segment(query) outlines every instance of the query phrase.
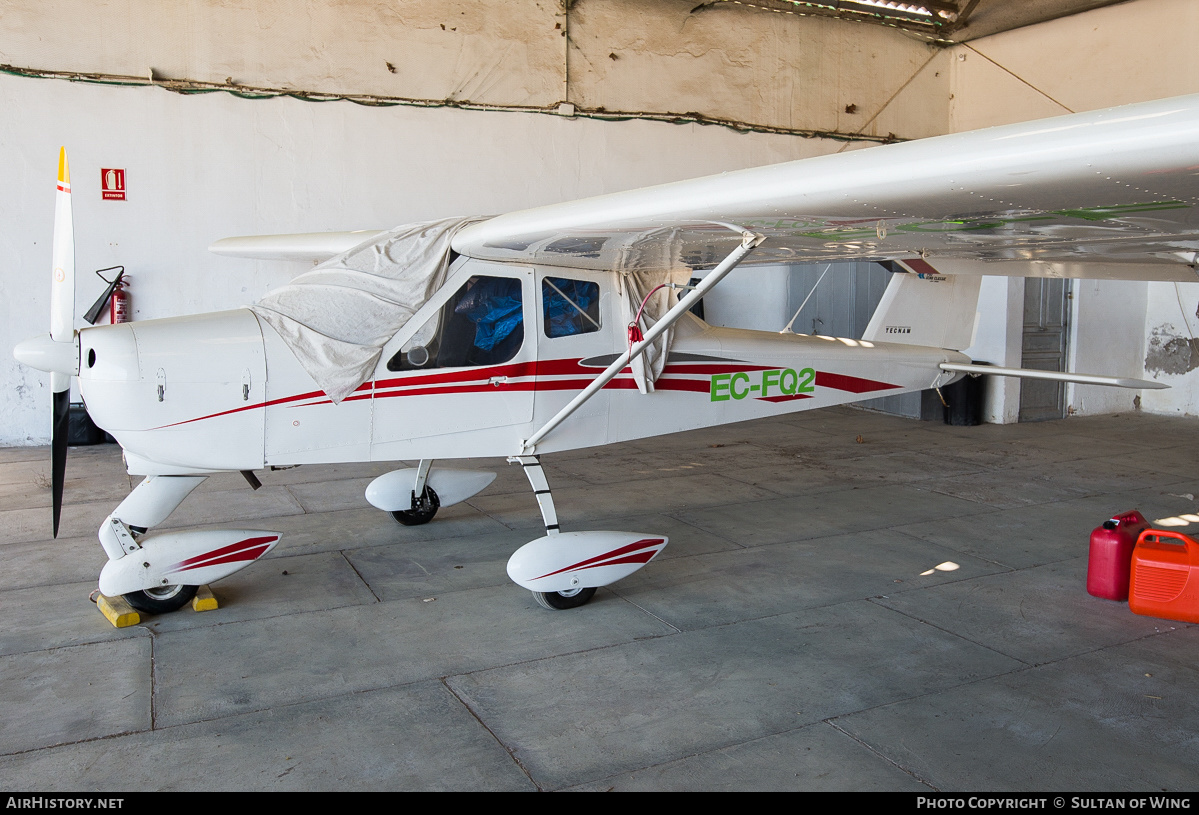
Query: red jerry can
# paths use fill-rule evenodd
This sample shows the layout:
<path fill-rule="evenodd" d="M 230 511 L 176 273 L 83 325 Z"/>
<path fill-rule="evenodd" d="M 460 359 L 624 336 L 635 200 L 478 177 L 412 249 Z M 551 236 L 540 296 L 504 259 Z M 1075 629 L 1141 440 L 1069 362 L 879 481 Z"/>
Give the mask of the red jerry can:
<path fill-rule="evenodd" d="M 1152 529 L 1147 529 L 1140 534 L 1133 554 L 1129 602 L 1131 610 L 1136 614 L 1192 623 L 1199 623 L 1199 542 L 1178 532 Z"/>
<path fill-rule="evenodd" d="M 1115 516 L 1091 532 L 1087 580 L 1087 592 L 1093 596 L 1125 602 L 1129 596 L 1130 572 L 1131 559 L 1138 537 L 1150 524 L 1136 509 Z"/>

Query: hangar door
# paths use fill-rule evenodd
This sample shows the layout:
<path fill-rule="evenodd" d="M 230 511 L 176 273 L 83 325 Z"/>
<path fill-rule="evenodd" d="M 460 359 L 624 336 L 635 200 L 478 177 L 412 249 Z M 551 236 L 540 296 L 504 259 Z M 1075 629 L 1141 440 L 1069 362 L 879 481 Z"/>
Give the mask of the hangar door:
<path fill-rule="evenodd" d="M 883 265 L 871 262 L 836 263 L 817 287 L 817 282 L 829 264 L 816 264 L 793 266 L 792 294 L 789 314 L 795 314 L 795 310 L 807 299 L 793 326 L 795 332 L 852 338 L 861 338 L 887 287 L 891 274 Z M 903 417 L 941 420 L 943 407 L 933 390 L 878 398 L 858 403 L 863 407 Z"/>
<path fill-rule="evenodd" d="M 1068 332 L 1068 307 L 1071 294 L 1067 279 L 1030 278 L 1025 280 L 1024 299 L 1021 368 L 1064 372 L 1066 359 Z M 1018 422 L 1054 420 L 1065 418 L 1065 383 L 1031 379 L 1021 379 Z"/>

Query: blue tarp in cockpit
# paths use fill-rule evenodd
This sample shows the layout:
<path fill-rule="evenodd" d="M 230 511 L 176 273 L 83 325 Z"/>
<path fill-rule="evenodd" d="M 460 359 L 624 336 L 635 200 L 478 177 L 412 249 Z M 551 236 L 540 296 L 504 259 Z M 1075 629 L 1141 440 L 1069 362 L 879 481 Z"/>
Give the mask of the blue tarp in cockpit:
<path fill-rule="evenodd" d="M 520 280 L 511 278 L 482 277 L 465 294 L 455 307 L 454 312 L 465 317 L 476 325 L 474 346 L 487 352 L 507 338 L 522 321 L 522 302 L 520 294 Z"/>

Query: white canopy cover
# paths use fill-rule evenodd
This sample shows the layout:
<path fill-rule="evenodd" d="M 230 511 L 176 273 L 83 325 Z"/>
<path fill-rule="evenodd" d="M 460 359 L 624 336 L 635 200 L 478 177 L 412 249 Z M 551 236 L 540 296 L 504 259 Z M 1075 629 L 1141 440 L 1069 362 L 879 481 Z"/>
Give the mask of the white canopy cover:
<path fill-rule="evenodd" d="M 377 235 L 295 278 L 290 283 L 270 292 L 249 308 L 278 332 L 322 390 L 337 404 L 353 392 L 372 375 L 383 347 L 445 282 L 452 257 L 451 240 L 462 227 L 483 219 L 459 217 L 401 226 Z"/>
<path fill-rule="evenodd" d="M 335 404 L 341 402 L 371 377 L 383 347 L 445 283 L 452 257 L 451 242 L 458 230 L 485 219 L 459 217 L 406 225 L 375 235 L 264 296 L 250 309 L 278 332 L 308 373 Z M 649 293 L 660 283 L 686 284 L 692 269 L 678 259 L 678 230 L 668 230 L 627 246 L 615 263 L 622 275 L 621 293 L 627 320 L 631 322 Z M 640 392 L 649 393 L 662 370 L 673 337 L 673 328 L 649 346 L 644 355 L 630 364 Z M 648 331 L 678 299 L 674 290 L 662 288 L 646 301 L 639 322 Z"/>

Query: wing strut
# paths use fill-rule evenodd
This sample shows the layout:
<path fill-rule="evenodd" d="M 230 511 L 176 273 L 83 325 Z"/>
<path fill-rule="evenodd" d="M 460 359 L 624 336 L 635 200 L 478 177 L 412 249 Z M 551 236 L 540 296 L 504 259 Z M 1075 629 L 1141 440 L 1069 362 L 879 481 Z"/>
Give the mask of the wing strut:
<path fill-rule="evenodd" d="M 522 456 L 532 455 L 540 441 L 607 384 L 632 360 L 642 355 L 650 344 L 668 329 L 753 250 L 765 240 L 765 236 L 730 224 L 720 224 L 741 233 L 742 242 L 691 291 L 677 302 L 656 324 L 645 333 L 643 340 L 624 352 L 601 374 L 543 426 L 522 443 L 520 452 Z"/>

